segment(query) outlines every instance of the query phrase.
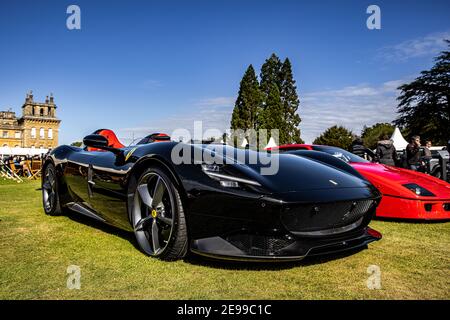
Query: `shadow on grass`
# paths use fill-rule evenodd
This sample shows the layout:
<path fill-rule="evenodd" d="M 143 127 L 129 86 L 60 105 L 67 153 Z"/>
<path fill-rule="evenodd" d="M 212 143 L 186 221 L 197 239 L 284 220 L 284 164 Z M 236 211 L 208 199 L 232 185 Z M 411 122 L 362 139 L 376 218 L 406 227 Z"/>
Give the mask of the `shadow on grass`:
<path fill-rule="evenodd" d="M 75 212 L 68 212 L 63 215 L 64 216 L 77 223 L 80 223 L 85 225 L 102 231 L 109 234 L 119 237 L 128 241 L 138 250 L 141 250 L 137 242 L 133 232 L 127 231 L 122 229 L 94 219 Z"/>
<path fill-rule="evenodd" d="M 367 246 L 356 248 L 340 252 L 317 256 L 311 256 L 299 261 L 289 262 L 278 261 L 264 262 L 251 262 L 241 261 L 221 260 L 202 256 L 189 252 L 187 256 L 183 259 L 184 262 L 193 265 L 214 268 L 232 270 L 265 270 L 274 271 L 294 268 L 297 267 L 321 264 L 334 260 L 343 259 L 367 248 Z M 128 241 L 138 250 L 143 254 L 136 240 L 133 232 L 128 231 L 121 229 L 82 215 L 75 212 L 69 212 L 64 215 L 76 223 L 81 223 L 90 227 L 101 230 L 106 233 L 120 237 Z"/>
<path fill-rule="evenodd" d="M 276 271 L 295 268 L 304 266 L 303 267 L 325 263 L 334 260 L 342 259 L 352 255 L 365 249 L 367 249 L 367 246 L 351 249 L 337 253 L 333 253 L 317 256 L 311 256 L 299 261 L 289 262 L 278 261 L 264 262 L 256 262 L 236 261 L 220 260 L 201 256 L 191 253 L 184 259 L 185 262 L 194 265 L 231 270 L 255 270 L 253 271 L 261 270 Z"/>

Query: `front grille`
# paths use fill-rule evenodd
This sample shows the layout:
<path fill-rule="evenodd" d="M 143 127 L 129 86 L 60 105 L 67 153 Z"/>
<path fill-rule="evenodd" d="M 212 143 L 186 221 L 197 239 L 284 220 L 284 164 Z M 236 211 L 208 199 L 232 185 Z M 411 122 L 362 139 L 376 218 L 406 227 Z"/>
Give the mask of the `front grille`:
<path fill-rule="evenodd" d="M 279 251 L 293 243 L 295 240 L 284 237 L 269 236 L 246 234 L 236 234 L 227 237 L 226 240 L 235 246 L 249 255 L 256 256 L 261 256 L 276 255 Z"/>
<path fill-rule="evenodd" d="M 299 205 L 291 208 L 287 208 L 282 214 L 281 219 L 286 228 L 292 232 L 309 232 L 318 231 L 341 228 L 349 225 L 354 224 L 363 218 L 367 212 L 373 208 L 375 201 L 373 200 L 360 200 L 358 201 L 350 201 L 330 203 L 316 204 Z"/>

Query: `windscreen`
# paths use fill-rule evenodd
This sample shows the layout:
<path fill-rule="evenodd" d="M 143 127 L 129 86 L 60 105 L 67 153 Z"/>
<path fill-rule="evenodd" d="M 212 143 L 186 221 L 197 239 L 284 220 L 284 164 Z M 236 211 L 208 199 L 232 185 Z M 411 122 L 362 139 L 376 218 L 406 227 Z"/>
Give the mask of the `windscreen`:
<path fill-rule="evenodd" d="M 350 162 L 361 163 L 365 163 L 370 162 L 358 156 L 343 149 L 337 147 L 323 146 L 314 146 L 313 149 L 317 151 L 325 152 L 335 157 L 339 158 L 339 159 L 348 163 Z"/>

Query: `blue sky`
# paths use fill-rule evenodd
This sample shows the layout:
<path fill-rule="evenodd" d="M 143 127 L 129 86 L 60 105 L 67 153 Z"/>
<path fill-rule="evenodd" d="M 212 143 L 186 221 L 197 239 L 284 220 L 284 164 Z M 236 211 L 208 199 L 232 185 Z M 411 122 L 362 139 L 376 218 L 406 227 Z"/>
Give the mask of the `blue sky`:
<path fill-rule="evenodd" d="M 370 125 L 380 121 L 391 121 L 395 115 L 396 86 L 419 75 L 419 71 L 431 67 L 433 56 L 443 48 L 442 38 L 450 38 L 450 1 L 285 1 L 241 0 L 193 1 L 0 1 L 0 109 L 11 108 L 20 114 L 26 91 L 33 90 L 36 100 L 42 101 L 53 91 L 61 120 L 60 143 L 70 143 L 101 127 L 113 128 L 126 143 L 131 138 L 158 131 L 170 133 L 177 128 L 192 129 L 194 120 L 202 120 L 204 128 L 228 129 L 232 107 L 242 75 L 250 62 L 258 69 L 273 51 L 282 58 L 290 57 L 301 103 L 300 109 L 302 136 L 308 143 L 328 126 L 335 124 L 344 125 L 358 134 L 364 124 Z M 366 26 L 366 7 L 376 3 L 381 9 L 381 30 L 369 30 Z M 71 3 L 81 7 L 81 30 L 66 29 L 67 8 Z"/>

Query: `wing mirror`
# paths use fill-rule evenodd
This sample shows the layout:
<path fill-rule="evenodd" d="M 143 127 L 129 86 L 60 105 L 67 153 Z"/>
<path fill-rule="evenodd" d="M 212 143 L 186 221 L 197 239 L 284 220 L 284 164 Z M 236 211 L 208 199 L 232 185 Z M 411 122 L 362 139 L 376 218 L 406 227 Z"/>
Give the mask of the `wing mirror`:
<path fill-rule="evenodd" d="M 115 148 L 111 147 L 110 148 L 108 139 L 102 135 L 96 134 L 92 134 L 85 137 L 84 136 L 83 142 L 85 146 L 104 150 L 110 151 L 116 154 L 120 154 L 122 150 Z"/>

